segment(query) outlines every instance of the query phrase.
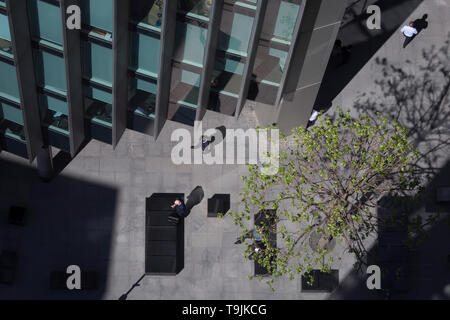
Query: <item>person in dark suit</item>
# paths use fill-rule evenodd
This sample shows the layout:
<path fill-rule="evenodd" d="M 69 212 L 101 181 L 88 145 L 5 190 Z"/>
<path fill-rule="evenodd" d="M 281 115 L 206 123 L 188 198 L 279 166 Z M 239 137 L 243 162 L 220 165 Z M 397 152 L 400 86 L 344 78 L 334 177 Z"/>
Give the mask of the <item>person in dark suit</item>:
<path fill-rule="evenodd" d="M 177 198 L 174 203 L 174 204 L 170 207 L 175 209 L 177 214 L 180 218 L 183 218 L 187 216 L 187 212 L 186 207 L 183 200 L 178 198 Z"/>
<path fill-rule="evenodd" d="M 260 243 L 262 240 L 264 230 L 263 227 L 256 227 L 258 228 L 254 228 L 248 232 L 242 237 L 238 237 L 235 243 L 236 244 L 240 244 L 247 239 L 251 239 L 255 241 L 256 242 Z"/>
<path fill-rule="evenodd" d="M 200 146 L 201 145 L 202 151 L 205 151 L 208 146 L 213 142 L 215 141 L 215 137 L 211 137 L 210 141 L 206 136 L 202 135 L 201 138 L 202 139 L 201 144 L 195 145 L 191 146 L 191 149 L 194 149 Z"/>

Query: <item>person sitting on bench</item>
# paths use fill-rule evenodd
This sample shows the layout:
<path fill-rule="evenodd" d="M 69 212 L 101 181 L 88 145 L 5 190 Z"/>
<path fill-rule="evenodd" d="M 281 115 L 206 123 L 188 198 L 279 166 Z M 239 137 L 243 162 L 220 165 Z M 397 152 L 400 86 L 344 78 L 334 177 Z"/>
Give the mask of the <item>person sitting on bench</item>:
<path fill-rule="evenodd" d="M 183 200 L 178 198 L 177 198 L 174 203 L 171 207 L 171 208 L 175 208 L 177 215 L 181 218 L 182 218 L 186 217 L 187 213 L 186 207 Z"/>
<path fill-rule="evenodd" d="M 247 239 L 252 239 L 256 242 L 261 242 L 262 240 L 263 231 L 263 227 L 258 227 L 258 229 L 254 228 L 251 230 L 241 238 L 240 236 L 236 241 L 235 244 L 239 244 L 246 240 Z"/>

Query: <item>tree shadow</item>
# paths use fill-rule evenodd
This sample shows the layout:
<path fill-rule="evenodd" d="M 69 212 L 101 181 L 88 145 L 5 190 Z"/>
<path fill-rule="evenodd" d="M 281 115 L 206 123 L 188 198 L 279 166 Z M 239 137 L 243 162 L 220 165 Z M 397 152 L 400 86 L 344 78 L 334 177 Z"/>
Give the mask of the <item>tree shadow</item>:
<path fill-rule="evenodd" d="M 391 219 L 389 223 L 385 223 L 383 227 L 378 230 L 378 239 L 367 254 L 367 265 L 378 265 L 381 270 L 381 290 L 369 290 L 366 285 L 367 274 L 365 270 L 358 270 L 354 269 L 340 282 L 339 289 L 331 295 L 328 299 L 361 299 L 365 300 L 396 299 L 450 299 L 450 293 L 448 289 L 450 285 L 450 268 L 448 257 L 450 250 L 450 206 L 435 207 L 431 212 L 427 208 L 426 203 L 435 202 L 435 186 L 449 185 L 450 177 L 450 160 L 446 165 L 425 188 L 422 192 L 412 197 L 385 197 L 381 199 L 378 213 L 379 217 Z M 429 225 L 425 232 L 411 234 L 405 227 L 405 223 L 398 223 L 401 218 L 410 220 L 419 216 L 424 220 L 431 214 L 441 213 L 437 217 L 437 221 Z"/>
<path fill-rule="evenodd" d="M 389 63 L 387 59 L 375 58 L 376 66 L 379 70 L 380 77 L 375 80 L 375 87 L 373 91 L 361 94 L 357 97 L 354 107 L 359 114 L 368 114 L 375 122 L 379 120 L 377 114 L 383 115 L 390 121 L 394 121 L 405 127 L 413 145 L 418 149 L 420 155 L 415 166 L 422 173 L 432 175 L 440 170 L 447 160 L 450 153 L 450 63 L 448 59 L 450 46 L 450 32 L 443 46 L 438 49 L 434 46 L 423 50 L 422 55 L 426 60 L 417 67 L 410 67 L 413 62 L 407 61 L 405 67 L 400 67 L 396 64 Z"/>
<path fill-rule="evenodd" d="M 376 1 L 372 0 L 359 0 L 352 3 L 347 9 L 339 32 L 337 38 L 341 40 L 344 47 L 351 46 L 351 58 L 348 53 L 344 66 L 342 63 L 343 57 L 340 55 L 335 55 L 330 58 L 315 104 L 316 108 L 329 105 L 344 88 L 367 63 L 373 56 L 400 27 L 404 22 L 424 0 L 380 0 Z M 366 11 L 367 7 L 372 4 L 380 6 L 382 14 L 382 26 L 381 30 L 368 30 L 366 23 L 369 16 Z"/>
<path fill-rule="evenodd" d="M 429 218 L 436 219 L 419 233 L 409 235 L 405 242 L 411 247 L 407 249 L 396 240 L 393 230 L 379 230 L 377 243 L 370 250 L 367 256 L 369 264 L 381 264 L 382 270 L 390 266 L 397 270 L 402 269 L 400 278 L 385 279 L 385 283 L 391 291 L 389 299 L 450 299 L 450 273 L 448 257 L 450 250 L 450 216 L 450 204 L 437 202 L 437 188 L 450 186 L 450 64 L 448 60 L 450 45 L 450 33 L 448 38 L 440 48 L 433 46 L 422 51 L 424 62 L 420 65 L 412 67 L 410 60 L 402 67 L 379 58 L 375 59 L 376 67 L 380 69 L 379 79 L 375 80 L 375 88 L 370 93 L 362 93 L 356 100 L 354 107 L 359 114 L 368 114 L 375 122 L 379 121 L 377 114 L 383 115 L 390 121 L 394 121 L 405 127 L 412 143 L 417 148 L 419 156 L 415 166 L 416 170 L 426 178 L 424 188 L 415 196 L 399 198 L 396 203 L 384 204 L 385 209 L 393 213 L 397 210 L 402 210 L 410 222 L 418 219 L 426 224 Z M 333 299 L 381 299 L 387 297 L 382 278 L 382 290 L 368 290 L 366 286 L 367 274 L 353 270 L 342 282 L 340 290 L 329 297 Z M 378 216 L 383 214 L 382 208 Z M 403 254 L 404 260 L 399 259 Z M 382 252 L 391 254 L 386 256 Z M 402 243 L 406 240 L 403 236 Z"/>

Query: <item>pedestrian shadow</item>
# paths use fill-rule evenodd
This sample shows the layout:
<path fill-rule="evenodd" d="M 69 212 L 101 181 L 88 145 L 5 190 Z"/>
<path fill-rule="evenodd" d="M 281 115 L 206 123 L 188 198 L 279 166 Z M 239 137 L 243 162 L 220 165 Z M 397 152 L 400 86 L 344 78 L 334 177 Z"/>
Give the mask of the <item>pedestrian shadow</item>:
<path fill-rule="evenodd" d="M 128 296 L 134 289 L 135 288 L 140 286 L 140 283 L 146 275 L 147 274 L 143 274 L 131 287 L 128 291 L 120 296 L 118 300 L 127 300 Z"/>
<path fill-rule="evenodd" d="M 186 207 L 187 214 L 189 214 L 192 208 L 199 204 L 203 199 L 204 197 L 204 192 L 202 187 L 200 186 L 198 186 L 192 190 L 190 194 L 187 196 L 187 200 L 185 205 Z"/>
<path fill-rule="evenodd" d="M 428 27 L 428 22 L 426 21 L 428 17 L 428 14 L 424 14 L 422 17 L 422 18 L 414 20 L 413 23 L 414 27 L 418 32 L 419 35 L 421 31 L 427 29 Z"/>
<path fill-rule="evenodd" d="M 226 127 L 224 126 L 220 126 L 215 128 L 216 131 L 214 135 L 211 137 L 212 141 L 211 146 L 212 144 L 212 146 L 220 143 L 225 140 L 226 134 Z"/>

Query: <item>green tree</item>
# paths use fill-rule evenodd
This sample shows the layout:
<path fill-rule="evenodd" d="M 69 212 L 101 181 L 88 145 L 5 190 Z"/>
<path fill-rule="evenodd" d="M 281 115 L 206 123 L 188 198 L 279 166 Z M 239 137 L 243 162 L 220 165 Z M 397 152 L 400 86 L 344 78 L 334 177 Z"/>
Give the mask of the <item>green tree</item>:
<path fill-rule="evenodd" d="M 406 129 L 395 122 L 390 122 L 379 114 L 380 124 L 376 124 L 367 116 L 362 116 L 358 119 L 352 118 L 349 113 L 339 110 L 334 120 L 325 116 L 321 117 L 319 123 L 308 130 L 302 127 L 295 128 L 292 135 L 281 137 L 278 174 L 269 176 L 261 173 L 261 166 L 271 164 L 248 165 L 249 175 L 242 177 L 245 185 L 241 193 L 240 205 L 243 209 L 237 212 L 231 212 L 234 223 L 242 228 L 242 236 L 250 231 L 246 221 L 250 221 L 255 213 L 267 210 L 267 216 L 261 224 L 264 228 L 262 243 L 263 250 L 250 254 L 253 250 L 251 242 L 247 242 L 245 255 L 252 260 L 256 260 L 270 272 L 266 282 L 270 285 L 280 276 L 287 275 L 291 280 L 302 274 L 308 275 L 312 269 L 319 269 L 324 272 L 329 271 L 333 260 L 326 246 L 332 241 L 343 241 L 350 252 L 355 254 L 358 267 L 364 265 L 367 257 L 366 240 L 376 234 L 378 225 L 388 222 L 376 217 L 380 198 L 387 196 L 398 197 L 415 196 L 423 183 L 422 178 L 412 166 L 418 155 L 414 147 L 409 143 Z M 271 241 L 270 230 L 276 233 L 278 241 L 276 245 Z"/>

